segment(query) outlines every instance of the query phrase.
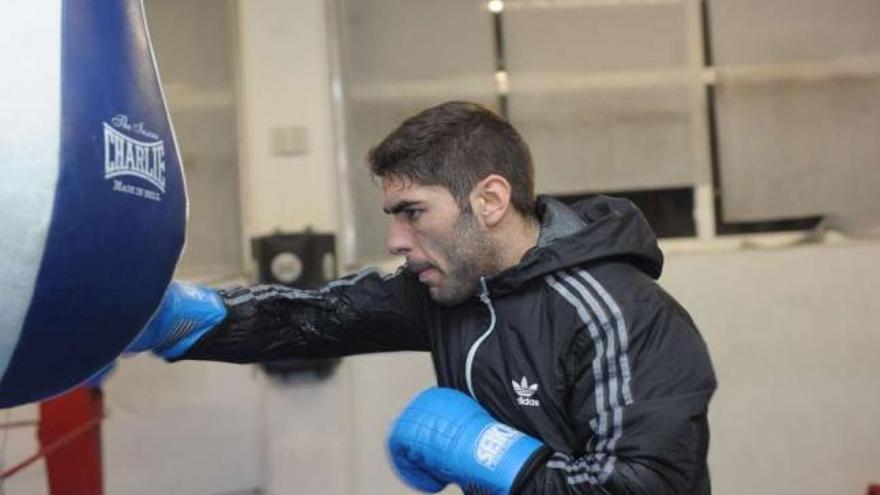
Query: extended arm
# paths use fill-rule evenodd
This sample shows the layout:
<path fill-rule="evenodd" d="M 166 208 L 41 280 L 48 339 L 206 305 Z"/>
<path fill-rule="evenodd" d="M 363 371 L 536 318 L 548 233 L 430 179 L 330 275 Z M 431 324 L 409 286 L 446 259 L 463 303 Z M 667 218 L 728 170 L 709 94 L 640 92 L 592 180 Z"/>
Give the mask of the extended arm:
<path fill-rule="evenodd" d="M 297 357 L 325 357 L 394 350 L 428 350 L 430 345 L 422 315 L 423 294 L 417 283 L 404 273 L 389 277 L 382 277 L 375 271 L 364 271 L 350 277 L 337 280 L 318 290 L 301 290 L 269 285 L 215 292 L 204 288 L 199 288 L 205 298 L 171 297 L 172 293 L 181 294 L 174 284 L 148 327 L 135 343 L 134 351 L 151 349 L 169 360 L 190 359 L 247 363 Z"/>

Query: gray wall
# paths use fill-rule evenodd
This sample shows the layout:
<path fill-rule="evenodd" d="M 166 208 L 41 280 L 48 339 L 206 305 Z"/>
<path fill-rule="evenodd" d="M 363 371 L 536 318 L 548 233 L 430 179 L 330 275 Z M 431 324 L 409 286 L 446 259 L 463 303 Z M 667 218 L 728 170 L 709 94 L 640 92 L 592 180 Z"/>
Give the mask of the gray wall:
<path fill-rule="evenodd" d="M 237 40 L 235 3 L 228 0 L 145 0 L 145 5 L 148 23 L 161 78 L 182 159 L 189 199 L 189 212 L 186 248 L 179 267 L 179 277 L 216 281 L 241 273 L 242 258 L 238 163 L 238 116 L 236 60 Z"/>

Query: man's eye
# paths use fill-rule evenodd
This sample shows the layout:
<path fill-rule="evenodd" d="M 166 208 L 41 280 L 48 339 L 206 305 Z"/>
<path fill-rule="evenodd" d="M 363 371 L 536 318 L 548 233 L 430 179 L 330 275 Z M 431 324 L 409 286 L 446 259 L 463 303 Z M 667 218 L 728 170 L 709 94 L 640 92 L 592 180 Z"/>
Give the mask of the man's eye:
<path fill-rule="evenodd" d="M 403 212 L 407 219 L 410 220 L 417 220 L 420 216 L 423 210 L 419 209 L 405 209 Z"/>

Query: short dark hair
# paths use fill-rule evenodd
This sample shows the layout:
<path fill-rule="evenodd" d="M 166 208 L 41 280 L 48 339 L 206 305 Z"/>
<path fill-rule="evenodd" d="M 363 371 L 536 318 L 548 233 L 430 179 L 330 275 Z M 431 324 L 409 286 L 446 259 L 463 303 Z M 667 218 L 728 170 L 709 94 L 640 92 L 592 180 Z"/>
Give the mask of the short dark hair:
<path fill-rule="evenodd" d="M 373 175 L 381 178 L 396 177 L 426 185 L 440 185 L 446 187 L 463 211 L 469 211 L 469 194 L 479 181 L 492 174 L 499 174 L 511 184 L 511 202 L 515 210 L 527 217 L 535 217 L 534 169 L 529 148 L 515 128 L 500 116 L 478 104 L 458 101 L 450 101 L 427 109 L 407 119 L 378 145 L 368 152 L 367 161 Z"/>

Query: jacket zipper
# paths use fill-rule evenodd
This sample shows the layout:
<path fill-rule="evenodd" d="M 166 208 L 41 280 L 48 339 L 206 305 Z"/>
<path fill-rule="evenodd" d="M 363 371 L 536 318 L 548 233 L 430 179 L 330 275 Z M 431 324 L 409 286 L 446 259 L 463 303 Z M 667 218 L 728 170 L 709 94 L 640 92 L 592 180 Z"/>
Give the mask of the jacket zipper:
<path fill-rule="evenodd" d="M 472 398 L 477 399 L 473 389 L 472 374 L 473 361 L 478 348 L 494 329 L 496 322 L 496 315 L 494 307 L 490 298 L 488 288 L 484 277 L 480 277 L 480 281 L 482 289 L 479 297 L 482 303 L 486 305 L 490 313 L 490 324 L 488 328 L 472 345 L 467 355 L 465 367 L 466 375 L 466 379 L 468 390 Z"/>

